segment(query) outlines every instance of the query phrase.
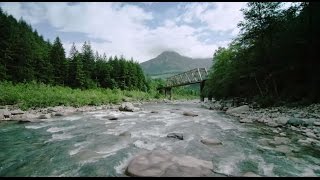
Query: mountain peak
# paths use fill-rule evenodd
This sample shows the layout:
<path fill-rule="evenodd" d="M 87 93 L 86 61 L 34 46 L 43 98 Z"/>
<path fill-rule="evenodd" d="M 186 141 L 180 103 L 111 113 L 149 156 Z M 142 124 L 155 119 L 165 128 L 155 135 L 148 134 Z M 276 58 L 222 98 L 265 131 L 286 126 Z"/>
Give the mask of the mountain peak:
<path fill-rule="evenodd" d="M 166 76 L 171 74 L 171 75 L 187 71 L 196 68 L 200 68 L 204 67 L 208 69 L 211 67 L 212 63 L 212 59 L 210 58 L 199 58 L 195 59 L 181 55 L 178 53 L 174 51 L 165 51 L 161 53 L 161 54 L 154 58 L 144 62 L 140 64 L 145 73 L 149 75 L 165 75 Z"/>
<path fill-rule="evenodd" d="M 167 50 L 169 51 L 164 51 L 158 56 L 182 56 L 180 54 L 174 51 Z"/>

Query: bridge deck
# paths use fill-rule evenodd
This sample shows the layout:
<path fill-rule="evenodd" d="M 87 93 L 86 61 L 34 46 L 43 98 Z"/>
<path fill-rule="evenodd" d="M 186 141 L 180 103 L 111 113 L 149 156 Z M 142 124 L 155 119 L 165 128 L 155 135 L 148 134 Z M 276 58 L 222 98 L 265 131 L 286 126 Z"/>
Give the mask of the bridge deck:
<path fill-rule="evenodd" d="M 207 79 L 208 73 L 206 69 L 207 68 L 197 68 L 172 76 L 168 78 L 167 79 L 165 88 L 181 86 L 186 85 L 192 84 L 199 83 Z"/>

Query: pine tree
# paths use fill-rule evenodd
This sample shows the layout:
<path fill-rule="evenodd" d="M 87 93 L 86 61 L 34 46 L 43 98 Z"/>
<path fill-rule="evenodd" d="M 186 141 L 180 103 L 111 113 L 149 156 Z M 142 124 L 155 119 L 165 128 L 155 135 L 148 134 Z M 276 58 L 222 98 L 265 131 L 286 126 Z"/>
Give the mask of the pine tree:
<path fill-rule="evenodd" d="M 54 79 L 56 84 L 63 85 L 66 83 L 67 69 L 67 62 L 64 48 L 59 37 L 56 37 L 56 38 L 50 51 L 50 61 L 53 67 L 54 71 Z"/>

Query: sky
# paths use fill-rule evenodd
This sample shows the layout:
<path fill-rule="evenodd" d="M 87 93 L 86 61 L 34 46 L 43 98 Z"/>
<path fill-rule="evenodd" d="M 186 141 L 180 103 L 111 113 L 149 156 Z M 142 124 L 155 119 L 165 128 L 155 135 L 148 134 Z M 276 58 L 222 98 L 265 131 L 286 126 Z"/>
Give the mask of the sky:
<path fill-rule="evenodd" d="M 116 55 L 118 56 L 122 55 L 130 60 L 131 56 L 135 61 L 142 62 L 146 61 L 155 57 L 164 51 L 175 51 L 182 55 L 194 58 L 206 58 L 213 57 L 214 52 L 219 46 L 226 47 L 239 32 L 237 24 L 244 18 L 240 9 L 246 6 L 246 2 L 125 2 L 80 2 L 76 3 L 64 2 L 1 2 L 0 7 L 9 14 L 18 19 L 22 18 L 41 34 L 45 38 L 53 42 L 58 35 L 61 39 L 67 55 L 68 56 L 73 41 L 79 51 L 85 41 L 90 41 L 93 50 L 97 51 L 101 54 L 106 53 L 107 57 Z"/>

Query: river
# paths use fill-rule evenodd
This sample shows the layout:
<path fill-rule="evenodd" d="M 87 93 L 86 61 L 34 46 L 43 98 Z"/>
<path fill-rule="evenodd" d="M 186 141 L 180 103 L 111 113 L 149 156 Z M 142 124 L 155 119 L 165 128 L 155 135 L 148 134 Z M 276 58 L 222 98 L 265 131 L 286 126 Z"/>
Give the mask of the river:
<path fill-rule="evenodd" d="M 176 103 L 150 103 L 142 105 L 143 110 L 135 112 L 118 112 L 110 109 L 79 113 L 67 116 L 48 119 L 42 122 L 30 123 L 4 122 L 0 124 L 0 176 L 125 176 L 124 171 L 130 159 L 140 152 L 157 149 L 163 149 L 176 154 L 187 155 L 213 162 L 215 171 L 224 174 L 232 176 L 239 176 L 246 172 L 253 172 L 261 176 L 320 176 L 320 151 L 309 146 L 302 146 L 295 142 L 301 137 L 290 130 L 285 131 L 290 141 L 285 145 L 290 148 L 290 153 L 276 152 L 274 144 L 262 143 L 267 140 L 272 141 L 277 134 L 273 132 L 275 128 L 269 127 L 256 123 L 242 124 L 234 117 L 229 116 L 222 112 L 202 108 L 198 101 L 187 101 Z M 199 142 L 203 138 L 216 138 L 222 141 L 223 145 L 215 146 L 208 146 Z M 173 132 L 183 133 L 185 140 L 180 140 L 166 137 L 168 133 Z M 119 116 L 118 120 L 111 121 L 103 117 L 111 114 Z M 195 117 L 184 116 L 182 112 L 193 112 L 199 115 Z M 120 136 L 124 132 L 130 132 L 131 135 Z M 150 113 L 155 110 L 159 113 Z"/>

